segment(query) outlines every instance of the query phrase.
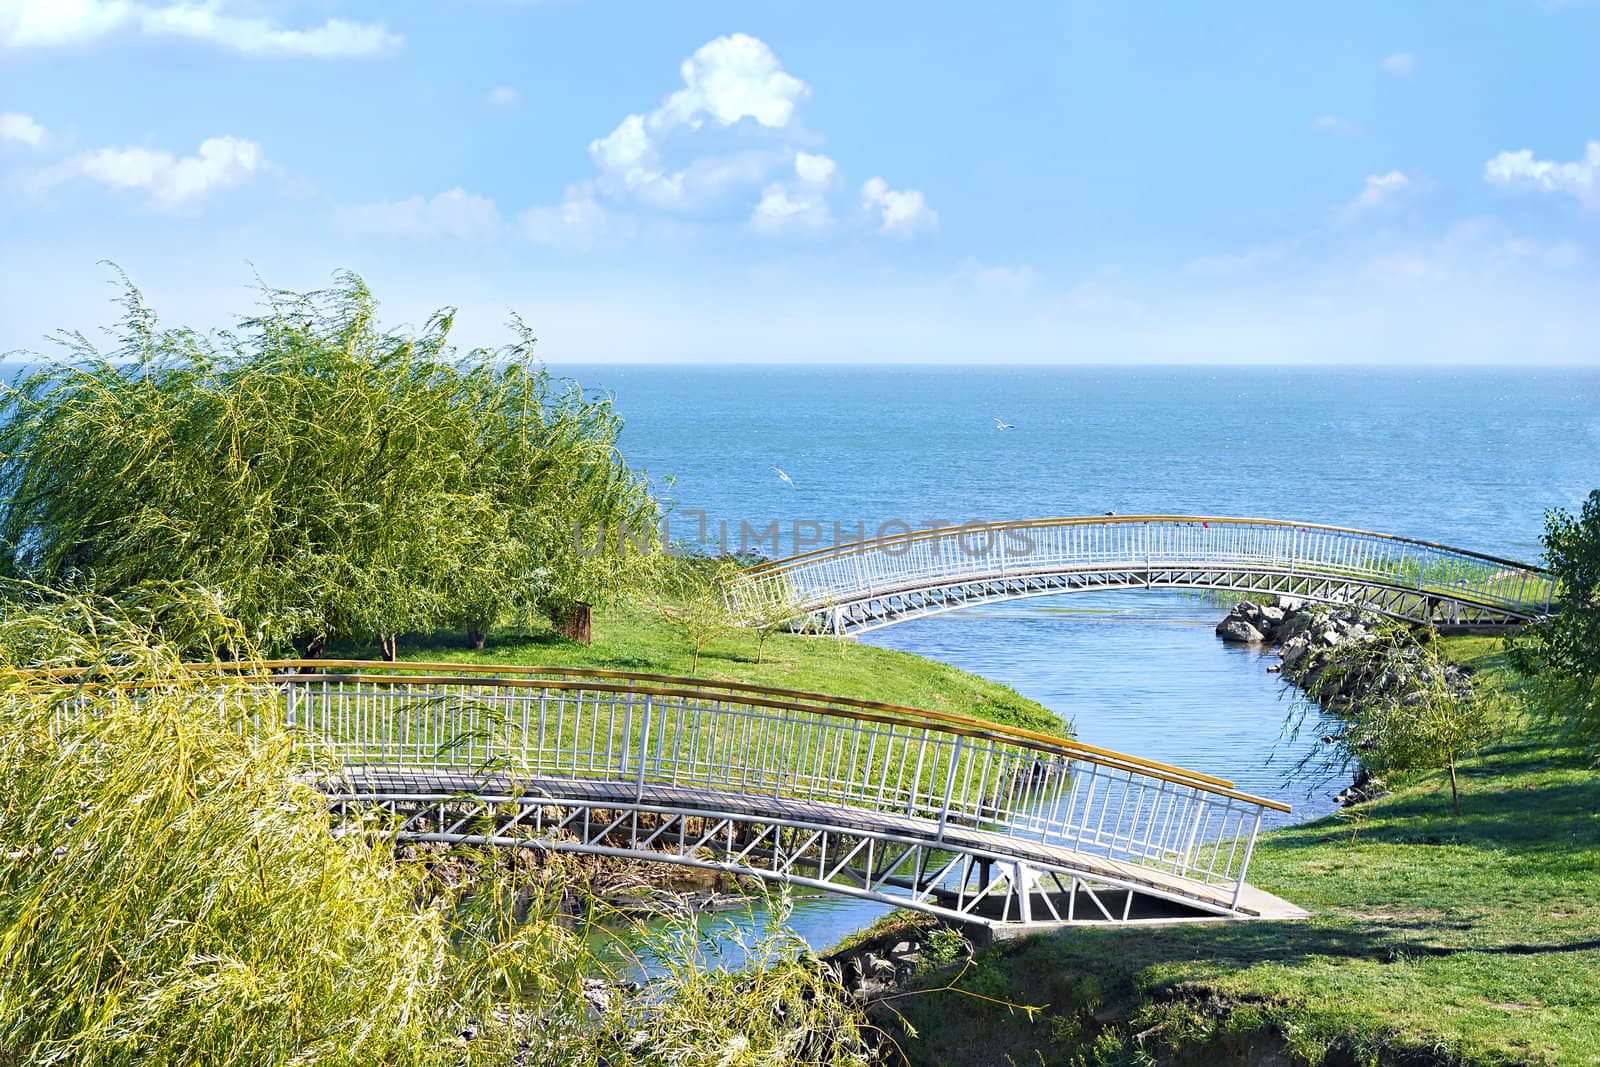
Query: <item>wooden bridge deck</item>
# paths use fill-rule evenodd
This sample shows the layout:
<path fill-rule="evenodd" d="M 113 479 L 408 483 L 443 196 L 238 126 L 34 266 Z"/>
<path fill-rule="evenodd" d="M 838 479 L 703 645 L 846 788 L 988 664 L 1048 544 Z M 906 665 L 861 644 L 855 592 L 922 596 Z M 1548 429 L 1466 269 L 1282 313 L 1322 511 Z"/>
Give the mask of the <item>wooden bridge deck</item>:
<path fill-rule="evenodd" d="M 455 770 L 350 765 L 335 779 L 320 784 L 329 795 L 393 800 L 455 797 L 503 802 L 548 799 L 553 807 L 567 801 L 614 803 L 617 809 L 657 810 L 710 818 L 742 815 L 762 820 L 780 820 L 807 828 L 847 829 L 958 849 L 1004 862 L 1019 860 L 1047 871 L 1072 872 L 1090 879 L 1100 877 L 1177 902 L 1192 901 L 1211 910 L 1233 910 L 1243 918 L 1296 919 L 1307 917 L 1307 912 L 1256 887 L 1244 886 L 1235 907 L 1232 887 L 1213 886 L 1197 880 L 1029 838 L 947 823 L 942 829 L 936 820 L 905 816 L 806 799 L 649 782 L 629 782 Z"/>

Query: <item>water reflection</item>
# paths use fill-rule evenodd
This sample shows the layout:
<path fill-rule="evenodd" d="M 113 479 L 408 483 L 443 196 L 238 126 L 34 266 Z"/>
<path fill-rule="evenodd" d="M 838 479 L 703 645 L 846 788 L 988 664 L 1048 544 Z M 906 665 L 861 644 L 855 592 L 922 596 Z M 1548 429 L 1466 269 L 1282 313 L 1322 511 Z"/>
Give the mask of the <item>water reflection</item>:
<path fill-rule="evenodd" d="M 693 958 L 703 965 L 737 970 L 753 963 L 750 952 L 772 929 L 776 909 L 781 909 L 780 891 L 774 888 L 772 898 L 754 894 L 741 905 L 721 911 L 670 918 L 646 918 L 630 922 L 608 923 L 588 929 L 587 936 L 601 958 L 611 963 L 622 974 L 648 979 L 662 975 L 674 960 Z M 790 890 L 788 930 L 817 951 L 825 951 L 892 910 L 888 905 L 806 889 Z"/>

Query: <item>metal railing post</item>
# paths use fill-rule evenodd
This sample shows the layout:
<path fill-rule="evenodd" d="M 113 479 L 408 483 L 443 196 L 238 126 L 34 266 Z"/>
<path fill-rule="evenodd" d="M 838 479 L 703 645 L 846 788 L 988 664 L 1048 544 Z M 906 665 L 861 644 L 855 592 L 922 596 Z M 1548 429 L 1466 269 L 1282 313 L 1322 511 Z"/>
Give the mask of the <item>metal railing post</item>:
<path fill-rule="evenodd" d="M 1141 525 L 1144 544 L 1144 557 L 1145 585 L 1148 589 L 1151 585 L 1151 538 L 1150 529 L 1151 525 L 1148 521 Z"/>
<path fill-rule="evenodd" d="M 1255 814 L 1252 827 L 1238 874 L 1235 880 L 1235 886 L 1230 905 L 1230 910 L 1237 911 L 1239 901 L 1244 887 L 1249 864 L 1253 854 L 1253 848 L 1259 831 L 1263 813 L 1262 809 L 1258 807 Z"/>
<path fill-rule="evenodd" d="M 1192 797 L 1191 801 L 1195 808 L 1194 816 L 1183 852 L 1181 871 L 1187 871 L 1192 867 L 1194 851 L 1200 828 L 1205 812 L 1205 803 L 1198 798 Z"/>
<path fill-rule="evenodd" d="M 773 794 L 775 798 L 781 797 L 783 790 L 784 762 L 787 749 L 792 738 L 788 734 L 793 719 L 792 712 L 785 710 L 777 720 L 778 724 L 773 733 L 773 769 L 774 777 Z"/>
<path fill-rule="evenodd" d="M 914 815 L 920 783 L 929 732 L 928 728 L 924 727 L 918 749 L 917 759 L 915 764 L 907 806 L 906 815 L 910 816 Z"/>
<path fill-rule="evenodd" d="M 642 800 L 646 768 L 646 762 L 650 742 L 651 722 L 653 706 L 651 697 L 646 695 L 643 714 L 639 756 L 636 777 L 636 800 Z"/>
<path fill-rule="evenodd" d="M 1017 894 L 1019 907 L 1019 921 L 1024 924 L 1032 923 L 1031 891 L 1030 880 L 1030 867 L 1022 861 L 1017 861 L 1014 865 L 1014 872 L 1016 883 L 1015 890 Z"/>
<path fill-rule="evenodd" d="M 953 795 L 953 789 L 964 740 L 964 735 L 957 735 L 953 751 L 950 760 L 942 805 L 938 824 L 937 839 L 942 842 L 949 816 Z"/>

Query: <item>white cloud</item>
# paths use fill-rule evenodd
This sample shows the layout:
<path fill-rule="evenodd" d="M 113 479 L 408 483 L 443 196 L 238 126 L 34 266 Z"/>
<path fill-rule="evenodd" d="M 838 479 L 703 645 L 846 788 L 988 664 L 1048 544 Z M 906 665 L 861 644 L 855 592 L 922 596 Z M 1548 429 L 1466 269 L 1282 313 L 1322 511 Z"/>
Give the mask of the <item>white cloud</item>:
<path fill-rule="evenodd" d="M 124 0 L 0 0 L 0 44 L 17 48 L 63 45 L 94 39 L 135 21 L 135 8 Z"/>
<path fill-rule="evenodd" d="M 834 220 L 827 202 L 827 194 L 837 172 L 837 163 L 825 155 L 802 152 L 795 153 L 794 165 L 796 178 L 791 182 L 775 182 L 766 186 L 749 220 L 750 228 L 760 233 L 771 234 L 795 230 L 819 231 L 831 225 Z"/>
<path fill-rule="evenodd" d="M 1315 119 L 1312 124 L 1313 128 L 1317 130 L 1339 136 L 1350 137 L 1360 136 L 1364 132 L 1361 126 L 1349 120 L 1331 115 L 1323 115 Z"/>
<path fill-rule="evenodd" d="M 661 146 L 674 132 L 699 130 L 708 119 L 725 128 L 750 118 L 763 128 L 780 129 L 789 125 L 797 103 L 809 93 L 808 85 L 782 70 L 778 58 L 764 42 L 742 33 L 708 41 L 680 66 L 684 87 L 667 96 L 653 112 L 627 115 L 609 135 L 593 140 L 588 148 L 607 188 L 616 194 L 631 194 L 662 207 L 687 207 L 742 177 L 758 181 L 769 165 L 746 157 L 729 160 L 703 159 L 673 170 L 661 160 Z"/>
<path fill-rule="evenodd" d="M 652 128 L 660 132 L 682 124 L 697 125 L 703 116 L 710 116 L 726 127 L 748 117 L 765 127 L 775 128 L 787 126 L 797 103 L 809 93 L 808 85 L 782 70 L 778 58 L 762 40 L 738 33 L 708 41 L 679 67 L 685 86 L 668 97 L 651 117 Z"/>
<path fill-rule="evenodd" d="M 669 173 L 660 162 L 656 146 L 646 128 L 646 116 L 636 114 L 626 117 L 611 134 L 590 142 L 589 152 L 610 190 L 618 194 L 633 194 L 660 207 L 682 206 L 685 175 L 683 171 Z"/>
<path fill-rule="evenodd" d="M 1408 77 L 1416 71 L 1418 64 L 1417 56 L 1410 52 L 1403 51 L 1390 54 L 1383 58 L 1380 65 L 1384 72 L 1394 77 Z"/>
<path fill-rule="evenodd" d="M 565 247 L 585 250 L 592 247 L 618 229 L 610 215 L 595 199 L 586 184 L 567 188 L 562 203 L 552 206 L 538 206 L 527 209 L 518 215 L 518 222 L 525 236 L 536 243 L 554 247 Z"/>
<path fill-rule="evenodd" d="M 0 142 L 16 142 L 33 147 L 41 146 L 46 136 L 46 129 L 30 116 L 22 113 L 6 112 L 0 114 Z"/>
<path fill-rule="evenodd" d="M 167 151 L 138 146 L 100 149 L 77 155 L 38 175 L 41 184 L 47 186 L 82 177 L 118 189 L 145 190 L 156 207 L 172 208 L 203 197 L 213 191 L 245 183 L 262 167 L 264 156 L 258 143 L 226 135 L 204 139 L 194 155 L 178 157 Z"/>
<path fill-rule="evenodd" d="M 917 190 L 894 190 L 880 177 L 873 177 L 863 184 L 861 191 L 863 208 L 880 214 L 881 222 L 877 232 L 893 236 L 909 236 L 921 230 L 937 228 L 938 214 L 928 207 L 923 193 Z"/>
<path fill-rule="evenodd" d="M 426 199 L 418 195 L 398 201 L 372 203 L 341 209 L 337 214 L 340 225 L 348 231 L 424 239 L 442 237 L 464 239 L 490 236 L 498 229 L 500 220 L 498 209 L 492 199 L 469 193 L 459 186 Z"/>
<path fill-rule="evenodd" d="M 730 190 L 750 190 L 754 203 L 746 224 L 751 231 L 769 235 L 786 232 L 822 233 L 838 222 L 829 202 L 840 186 L 838 164 L 826 155 L 801 149 L 817 142 L 797 129 L 796 110 L 812 91 L 805 82 L 784 70 L 774 51 L 760 39 L 738 33 L 712 39 L 680 64 L 681 87 L 664 96 L 653 110 L 628 114 L 610 131 L 587 145 L 597 175 L 575 196 L 570 189 L 561 204 L 531 208 L 522 216 L 524 228 L 534 240 L 563 244 L 593 240 L 592 233 L 616 234 L 620 229 L 605 215 L 600 203 L 644 205 L 675 212 L 696 211 L 724 199 Z M 862 186 L 863 203 L 880 233 L 903 236 L 936 227 L 937 217 L 918 190 L 893 190 L 879 177 Z"/>
<path fill-rule="evenodd" d="M 1342 211 L 1344 221 L 1349 222 L 1365 216 L 1396 211 L 1410 203 L 1431 188 L 1431 184 L 1424 179 L 1395 170 L 1383 174 L 1370 176 L 1365 179 L 1362 190 Z"/>
<path fill-rule="evenodd" d="M 1573 162 L 1561 163 L 1536 159 L 1530 149 L 1500 153 L 1485 164 L 1485 179 L 1489 184 L 1508 188 L 1569 195 L 1591 206 L 1600 206 L 1600 141 L 1589 141 L 1582 159 Z"/>
<path fill-rule="evenodd" d="M 641 115 L 630 115 L 622 121 L 611 134 L 591 142 L 589 149 L 591 156 L 603 171 L 624 172 L 638 165 L 651 151 L 651 140 L 645 129 L 645 118 Z"/>
<path fill-rule="evenodd" d="M 262 17 L 226 14 L 219 0 L 148 4 L 137 0 L 0 0 L 0 45 L 13 48 L 68 46 L 90 42 L 117 32 L 130 32 L 149 37 L 186 39 L 216 45 L 249 55 L 337 58 L 366 57 L 399 49 L 404 39 L 380 24 L 332 18 L 310 29 L 285 29 Z"/>
<path fill-rule="evenodd" d="M 498 86 L 488 91 L 485 96 L 485 102 L 493 107 L 505 109 L 515 108 L 521 104 L 522 97 L 519 91 L 509 86 Z"/>
<path fill-rule="evenodd" d="M 808 200 L 794 196 L 789 189 L 779 182 L 764 187 L 761 199 L 753 211 L 750 221 L 751 228 L 761 233 L 777 233 L 796 226 L 814 228 L 822 224 L 826 216 L 819 220 L 817 216 L 816 205 Z"/>
<path fill-rule="evenodd" d="M 809 185 L 823 186 L 830 182 L 837 171 L 837 163 L 826 155 L 796 152 L 795 167 L 799 180 Z"/>

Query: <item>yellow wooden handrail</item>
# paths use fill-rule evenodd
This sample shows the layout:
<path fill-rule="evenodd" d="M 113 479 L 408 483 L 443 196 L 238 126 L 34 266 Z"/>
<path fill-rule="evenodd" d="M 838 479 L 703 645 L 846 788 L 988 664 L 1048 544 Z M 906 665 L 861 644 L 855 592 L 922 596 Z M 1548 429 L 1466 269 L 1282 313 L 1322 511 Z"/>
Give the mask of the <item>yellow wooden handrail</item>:
<path fill-rule="evenodd" d="M 801 562 L 834 554 L 849 554 L 889 545 L 901 545 L 927 539 L 935 539 L 952 534 L 1083 525 L 1115 525 L 1146 522 L 1175 522 L 1288 527 L 1361 536 L 1440 550 L 1502 566 L 1513 567 L 1531 574 L 1545 574 L 1542 569 L 1517 561 L 1419 539 L 1324 524 L 1286 520 L 1216 516 L 1172 515 L 1119 515 L 1115 516 L 1082 516 L 987 522 L 926 529 L 839 544 L 755 564 L 729 577 L 726 581 L 784 570 Z"/>

